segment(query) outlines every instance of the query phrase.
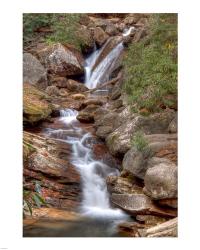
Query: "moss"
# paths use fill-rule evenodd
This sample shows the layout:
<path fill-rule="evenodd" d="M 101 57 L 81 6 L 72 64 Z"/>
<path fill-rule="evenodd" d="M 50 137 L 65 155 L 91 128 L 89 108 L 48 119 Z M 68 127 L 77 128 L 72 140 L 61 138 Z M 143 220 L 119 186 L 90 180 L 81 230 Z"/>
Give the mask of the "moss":
<path fill-rule="evenodd" d="M 47 118 L 52 111 L 51 106 L 45 99 L 46 97 L 47 99 L 47 95 L 41 91 L 37 89 L 32 85 L 27 83 L 28 84 L 24 84 L 23 93 L 23 108 L 24 122 L 26 122 L 32 124 L 35 122 L 37 122 L 46 118 Z"/>

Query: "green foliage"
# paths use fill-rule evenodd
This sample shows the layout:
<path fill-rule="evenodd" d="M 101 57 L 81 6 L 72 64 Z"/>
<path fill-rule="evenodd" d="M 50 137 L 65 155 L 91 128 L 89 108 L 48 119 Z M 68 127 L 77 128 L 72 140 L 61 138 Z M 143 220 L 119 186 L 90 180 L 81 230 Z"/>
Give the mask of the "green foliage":
<path fill-rule="evenodd" d="M 80 18 L 85 14 L 58 13 L 60 14 L 54 13 L 47 13 L 49 14 L 40 13 L 42 14 L 34 13 L 32 14 L 24 14 L 23 19 L 23 23 L 24 41 L 25 43 L 33 39 L 37 36 L 37 30 L 42 27 L 48 27 L 51 32 L 44 34 L 40 34 L 48 44 L 56 43 L 57 42 L 64 43 L 68 43 L 74 45 L 77 49 L 81 50 L 84 42 L 84 38 L 82 36 L 81 32 L 79 32 L 80 24 Z"/>
<path fill-rule="evenodd" d="M 138 111 L 142 109 L 146 109 L 150 112 L 159 111 L 163 106 L 168 107 L 176 106 L 177 92 L 177 18 L 176 14 L 153 14 L 150 20 L 150 33 L 147 38 L 137 43 L 130 44 L 124 63 L 126 75 L 124 89 L 128 95 L 129 102 L 133 105 L 134 111 Z"/>
<path fill-rule="evenodd" d="M 39 207 L 43 206 L 41 205 L 46 205 L 46 201 L 43 198 L 38 192 L 34 192 L 27 190 L 24 188 L 23 193 L 23 212 L 24 216 L 27 212 L 31 215 L 32 215 L 32 208 L 36 206 Z"/>
<path fill-rule="evenodd" d="M 147 151 L 148 147 L 148 143 L 145 138 L 143 133 L 140 131 L 139 131 L 135 133 L 131 141 L 133 148 L 134 146 L 137 150 L 142 152 Z"/>
<path fill-rule="evenodd" d="M 24 42 L 27 42 L 32 39 L 39 28 L 44 27 L 50 27 L 52 24 L 52 20 L 53 14 L 49 13 L 26 13 L 24 14 L 23 15 L 23 34 Z"/>

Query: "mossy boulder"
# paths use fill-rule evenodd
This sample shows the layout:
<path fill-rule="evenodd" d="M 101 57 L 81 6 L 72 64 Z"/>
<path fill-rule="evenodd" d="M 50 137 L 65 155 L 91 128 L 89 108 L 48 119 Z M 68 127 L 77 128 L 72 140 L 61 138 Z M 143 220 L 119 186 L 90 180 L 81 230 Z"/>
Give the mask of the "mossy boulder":
<path fill-rule="evenodd" d="M 32 85 L 28 83 L 25 83 L 23 89 L 23 118 L 24 124 L 34 125 L 36 123 L 40 121 L 45 119 L 51 114 L 52 110 L 51 104 L 47 101 L 49 98 L 49 96 L 43 92 L 39 90 Z"/>

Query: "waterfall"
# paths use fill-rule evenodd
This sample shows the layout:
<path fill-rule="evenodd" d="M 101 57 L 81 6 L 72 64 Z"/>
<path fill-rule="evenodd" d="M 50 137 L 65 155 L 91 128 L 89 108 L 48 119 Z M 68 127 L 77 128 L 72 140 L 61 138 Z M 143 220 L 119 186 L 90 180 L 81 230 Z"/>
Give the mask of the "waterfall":
<path fill-rule="evenodd" d="M 85 73 L 86 71 L 85 85 L 90 89 L 94 88 L 99 84 L 103 83 L 109 80 L 110 75 L 112 72 L 120 55 L 124 48 L 122 42 L 120 42 L 116 47 L 111 50 L 108 54 L 98 65 L 95 69 L 95 70 L 91 72 L 91 71 L 98 56 L 106 45 L 106 43 L 102 48 L 101 50 L 93 52 L 90 57 L 86 60 Z"/>
<path fill-rule="evenodd" d="M 109 195 L 107 190 L 107 186 L 105 180 L 107 175 L 117 175 L 119 170 L 112 168 L 100 161 L 95 160 L 93 157 L 93 153 L 92 148 L 90 144 L 90 140 L 93 136 L 89 133 L 87 133 L 79 127 L 79 123 L 76 119 L 78 112 L 75 110 L 70 109 L 60 110 L 60 119 L 66 126 L 66 130 L 48 130 L 48 136 L 64 141 L 72 146 L 71 162 L 77 169 L 81 175 L 83 196 L 82 200 L 81 209 L 82 214 L 92 217 L 105 217 L 121 219 L 127 216 L 119 209 L 111 209 L 109 201 Z M 68 135 L 66 136 L 65 132 L 68 132 Z M 74 133 L 71 133 L 73 129 Z"/>
<path fill-rule="evenodd" d="M 100 161 L 94 159 L 92 147 L 90 143 L 92 136 L 91 134 L 84 131 L 80 126 L 80 124 L 76 118 L 78 114 L 78 111 L 71 109 L 65 109 L 60 111 L 60 119 L 65 125 L 66 129 L 61 131 L 60 129 L 48 130 L 47 135 L 61 140 L 71 145 L 72 149 L 71 159 L 70 160 L 72 165 L 76 167 L 80 174 L 82 182 L 82 194 L 81 213 L 90 217 L 105 217 L 118 219 L 127 218 L 127 215 L 122 210 L 111 208 L 109 200 L 109 194 L 107 190 L 106 179 L 107 175 L 118 175 L 119 173 L 117 169 L 109 166 Z M 123 43 L 119 41 L 116 45 L 98 64 L 92 72 L 92 70 L 100 54 L 107 44 L 107 43 L 99 50 L 95 47 L 93 53 L 85 60 L 85 85 L 89 88 L 95 88 L 97 85 L 109 80 L 110 75 L 116 67 L 116 64 L 124 48 Z M 130 34 L 131 30 L 130 29 L 122 35 L 126 36 Z"/>

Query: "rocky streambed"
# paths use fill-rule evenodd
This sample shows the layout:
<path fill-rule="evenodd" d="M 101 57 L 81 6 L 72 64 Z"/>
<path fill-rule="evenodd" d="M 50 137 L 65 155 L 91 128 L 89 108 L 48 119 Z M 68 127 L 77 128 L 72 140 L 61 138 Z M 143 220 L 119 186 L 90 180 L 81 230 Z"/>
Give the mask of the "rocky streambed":
<path fill-rule="evenodd" d="M 82 29 L 91 31 L 91 54 L 85 58 L 80 52 L 68 45 L 58 44 L 47 46 L 41 43 L 29 48 L 24 55 L 24 105 L 23 109 L 24 127 L 23 159 L 24 163 L 24 189 L 34 192 L 38 191 L 47 203 L 39 208 L 34 207 L 32 217 L 27 212 L 24 222 L 24 236 L 37 237 L 93 237 L 125 236 L 142 237 L 152 237 L 177 236 L 177 114 L 175 110 L 169 109 L 146 116 L 133 112 L 122 89 L 124 76 L 122 64 L 124 49 L 129 43 L 138 42 L 148 33 L 148 15 L 130 15 L 115 17 L 89 16 L 89 22 L 82 24 Z M 98 47 L 94 48 L 94 42 Z"/>

